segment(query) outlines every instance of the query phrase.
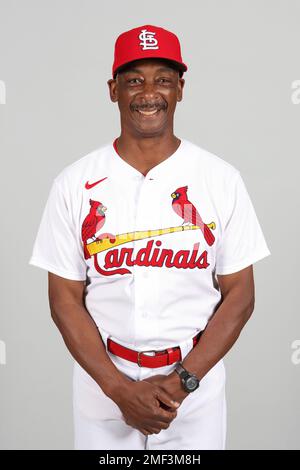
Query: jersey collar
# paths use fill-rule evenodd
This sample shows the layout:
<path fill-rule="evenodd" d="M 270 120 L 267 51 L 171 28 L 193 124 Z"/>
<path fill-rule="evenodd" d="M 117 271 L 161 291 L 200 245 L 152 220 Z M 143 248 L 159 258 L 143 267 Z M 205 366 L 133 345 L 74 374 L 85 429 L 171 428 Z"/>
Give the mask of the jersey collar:
<path fill-rule="evenodd" d="M 185 139 L 180 138 L 181 141 L 179 146 L 173 154 L 172 154 L 163 161 L 148 171 L 145 177 L 139 170 L 138 170 L 124 160 L 122 158 L 118 153 L 115 145 L 116 139 L 111 143 L 111 164 L 114 175 L 120 175 L 124 178 L 125 177 L 131 180 L 156 179 L 164 178 L 169 175 L 176 172 L 177 165 L 184 157 L 184 149 L 186 145 Z"/>

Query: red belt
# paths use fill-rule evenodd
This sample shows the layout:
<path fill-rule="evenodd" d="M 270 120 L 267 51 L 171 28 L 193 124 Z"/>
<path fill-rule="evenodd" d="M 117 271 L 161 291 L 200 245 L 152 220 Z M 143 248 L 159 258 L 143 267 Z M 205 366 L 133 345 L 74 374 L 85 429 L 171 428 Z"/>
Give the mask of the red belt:
<path fill-rule="evenodd" d="M 154 350 L 142 351 L 136 351 L 125 347 L 112 340 L 111 338 L 107 338 L 107 348 L 109 352 L 122 358 L 136 363 L 141 367 L 155 368 L 173 364 L 174 362 L 178 362 L 182 359 L 180 346 L 177 346 L 158 351 Z M 193 346 L 194 348 L 200 338 L 202 331 L 200 331 L 193 339 Z M 156 353 L 152 356 L 148 356 L 143 354 L 150 352 Z"/>

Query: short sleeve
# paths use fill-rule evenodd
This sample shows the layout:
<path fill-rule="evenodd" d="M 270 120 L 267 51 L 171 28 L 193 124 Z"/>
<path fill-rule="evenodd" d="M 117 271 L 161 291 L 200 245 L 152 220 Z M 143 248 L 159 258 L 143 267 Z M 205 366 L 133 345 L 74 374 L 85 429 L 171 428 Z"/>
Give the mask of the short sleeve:
<path fill-rule="evenodd" d="M 58 183 L 54 180 L 47 200 L 38 230 L 29 264 L 36 266 L 68 279 L 73 280 L 86 280 L 86 264 L 80 244 L 80 240 L 76 235 L 74 226 L 67 203 L 62 190 Z"/>
<path fill-rule="evenodd" d="M 230 205 L 229 216 L 226 222 L 220 242 L 217 249 L 216 258 L 216 273 L 221 275 L 234 273 L 247 267 L 271 254 L 266 242 L 259 222 L 249 195 L 244 182 L 239 172 L 236 176 L 233 195 L 230 199 Z"/>

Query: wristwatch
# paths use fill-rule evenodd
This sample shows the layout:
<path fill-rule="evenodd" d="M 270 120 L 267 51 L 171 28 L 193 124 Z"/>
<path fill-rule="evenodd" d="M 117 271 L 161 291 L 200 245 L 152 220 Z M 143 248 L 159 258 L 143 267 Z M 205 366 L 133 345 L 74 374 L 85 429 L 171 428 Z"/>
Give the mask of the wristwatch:
<path fill-rule="evenodd" d="M 175 370 L 179 375 L 184 388 L 189 393 L 194 391 L 199 387 L 200 381 L 197 377 L 197 376 L 193 374 L 188 372 L 183 366 L 181 362 L 178 362 L 176 365 Z"/>

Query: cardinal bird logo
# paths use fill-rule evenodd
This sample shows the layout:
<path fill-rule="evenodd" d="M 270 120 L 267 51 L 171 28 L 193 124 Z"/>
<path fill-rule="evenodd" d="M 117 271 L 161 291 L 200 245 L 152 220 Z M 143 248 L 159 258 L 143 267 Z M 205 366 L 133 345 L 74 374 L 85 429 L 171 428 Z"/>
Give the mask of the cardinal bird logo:
<path fill-rule="evenodd" d="M 186 224 L 198 226 L 201 230 L 204 236 L 205 240 L 209 246 L 213 245 L 215 238 L 208 225 L 204 223 L 199 213 L 193 203 L 189 202 L 187 194 L 188 186 L 184 186 L 177 189 L 171 194 L 172 199 L 172 207 L 176 214 L 183 218 L 183 222 L 182 225 Z"/>
<path fill-rule="evenodd" d="M 84 256 L 86 260 L 91 257 L 86 247 L 87 240 L 92 239 L 93 241 L 100 240 L 104 238 L 109 238 L 113 240 L 115 239 L 115 236 L 109 233 L 104 233 L 98 236 L 95 235 L 103 226 L 105 222 L 105 212 L 107 209 L 101 202 L 89 199 L 90 206 L 90 210 L 88 214 L 85 218 L 82 224 L 82 229 L 81 233 L 82 239 L 84 246 Z"/>

